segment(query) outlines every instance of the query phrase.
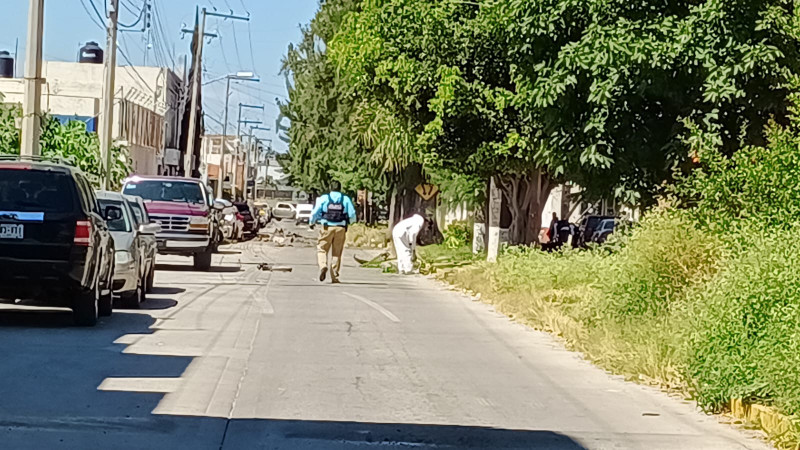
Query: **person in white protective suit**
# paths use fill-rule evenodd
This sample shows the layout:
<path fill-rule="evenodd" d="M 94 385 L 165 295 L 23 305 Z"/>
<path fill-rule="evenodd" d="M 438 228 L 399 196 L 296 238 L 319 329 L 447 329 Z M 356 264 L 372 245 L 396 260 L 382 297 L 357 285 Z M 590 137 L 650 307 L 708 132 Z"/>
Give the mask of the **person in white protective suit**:
<path fill-rule="evenodd" d="M 414 274 L 413 259 L 418 236 L 426 224 L 426 220 L 419 214 L 414 215 L 397 223 L 392 231 L 394 245 L 397 255 L 398 270 L 400 274 Z"/>

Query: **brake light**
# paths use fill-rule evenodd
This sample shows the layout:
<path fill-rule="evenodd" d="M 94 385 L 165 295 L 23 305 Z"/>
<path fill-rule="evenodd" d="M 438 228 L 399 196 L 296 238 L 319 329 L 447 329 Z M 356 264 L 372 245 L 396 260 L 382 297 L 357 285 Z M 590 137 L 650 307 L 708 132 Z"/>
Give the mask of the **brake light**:
<path fill-rule="evenodd" d="M 243 221 L 244 221 L 244 217 L 239 213 L 237 213 L 236 216 L 238 220 Z"/>
<path fill-rule="evenodd" d="M 91 237 L 92 227 L 91 221 L 85 220 L 76 222 L 75 231 L 74 244 L 80 246 L 89 246 L 91 242 L 90 237 Z"/>

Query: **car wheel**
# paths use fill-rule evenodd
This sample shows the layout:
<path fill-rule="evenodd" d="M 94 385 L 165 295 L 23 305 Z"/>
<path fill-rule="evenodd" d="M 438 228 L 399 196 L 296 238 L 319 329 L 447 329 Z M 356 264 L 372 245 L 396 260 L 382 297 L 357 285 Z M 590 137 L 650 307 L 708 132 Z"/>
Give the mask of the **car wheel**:
<path fill-rule="evenodd" d="M 141 279 L 135 291 L 122 295 L 120 299 L 122 307 L 128 309 L 139 309 L 143 298 L 142 280 Z"/>
<path fill-rule="evenodd" d="M 155 261 L 154 261 L 152 266 L 151 267 L 147 277 L 146 288 L 146 293 L 151 293 L 154 287 L 155 265 Z"/>
<path fill-rule="evenodd" d="M 98 306 L 100 301 L 99 283 L 95 283 L 95 285 L 89 292 L 79 292 L 74 296 L 72 309 L 73 313 L 73 320 L 76 326 L 87 327 L 92 327 L 96 325 L 98 320 L 99 314 Z"/>
<path fill-rule="evenodd" d="M 193 263 L 194 269 L 203 271 L 207 271 L 210 269 L 212 261 L 212 251 L 206 251 L 204 252 L 195 254 L 193 258 Z"/>

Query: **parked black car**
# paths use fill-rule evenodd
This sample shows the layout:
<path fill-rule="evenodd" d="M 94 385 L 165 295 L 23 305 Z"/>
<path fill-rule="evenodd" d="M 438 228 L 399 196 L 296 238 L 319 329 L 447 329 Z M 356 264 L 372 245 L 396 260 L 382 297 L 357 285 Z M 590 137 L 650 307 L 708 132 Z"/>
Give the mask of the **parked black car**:
<path fill-rule="evenodd" d="M 246 234 L 252 235 L 258 231 L 255 219 L 249 206 L 247 203 L 239 202 L 233 202 L 243 219 L 244 227 L 243 231 Z"/>
<path fill-rule="evenodd" d="M 107 208 L 105 217 L 101 216 L 97 200 L 89 182 L 78 169 L 65 165 L 41 161 L 2 158 L 0 162 L 0 302 L 14 302 L 18 300 L 46 306 L 60 306 L 72 308 L 75 325 L 95 326 L 99 315 L 112 315 L 112 281 L 114 270 L 114 243 L 104 219 L 114 220 L 122 213 L 118 208 Z"/>
<path fill-rule="evenodd" d="M 595 233 L 603 222 L 608 219 L 612 220 L 616 218 L 612 216 L 605 216 L 593 215 L 584 217 L 579 227 L 579 237 L 581 246 L 586 246 L 588 243 L 593 242 L 593 238 Z"/>

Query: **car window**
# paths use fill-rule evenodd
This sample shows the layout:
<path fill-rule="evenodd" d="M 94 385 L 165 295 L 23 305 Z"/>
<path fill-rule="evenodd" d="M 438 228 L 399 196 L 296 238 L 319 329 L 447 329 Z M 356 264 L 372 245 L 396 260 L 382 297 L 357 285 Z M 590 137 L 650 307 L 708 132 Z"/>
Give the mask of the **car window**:
<path fill-rule="evenodd" d="M 27 212 L 69 212 L 74 211 L 77 204 L 74 198 L 76 194 L 76 184 L 71 176 L 65 173 L 51 171 L 4 169 L 0 169 L 0 211 Z"/>
<path fill-rule="evenodd" d="M 116 220 L 111 221 L 107 221 L 108 226 L 110 231 L 130 232 L 132 228 L 130 227 L 132 222 L 128 208 L 126 208 L 122 202 L 117 200 L 103 199 L 99 199 L 98 201 L 102 209 L 105 217 L 105 211 L 108 206 L 114 206 L 119 207 L 122 211 L 122 217 Z"/>
<path fill-rule="evenodd" d="M 127 195 L 138 196 L 146 200 L 157 201 L 209 204 L 203 187 L 198 183 L 180 181 L 162 180 L 144 180 L 126 184 L 123 193 Z"/>
<path fill-rule="evenodd" d="M 146 214 L 142 209 L 139 203 L 134 202 L 130 202 L 130 207 L 134 214 L 137 224 L 148 224 L 149 221 Z"/>

